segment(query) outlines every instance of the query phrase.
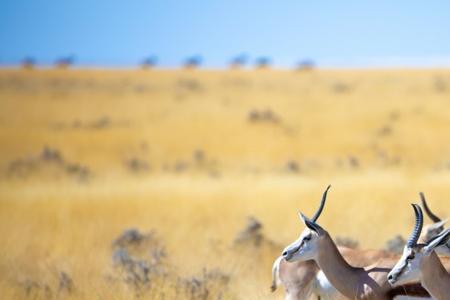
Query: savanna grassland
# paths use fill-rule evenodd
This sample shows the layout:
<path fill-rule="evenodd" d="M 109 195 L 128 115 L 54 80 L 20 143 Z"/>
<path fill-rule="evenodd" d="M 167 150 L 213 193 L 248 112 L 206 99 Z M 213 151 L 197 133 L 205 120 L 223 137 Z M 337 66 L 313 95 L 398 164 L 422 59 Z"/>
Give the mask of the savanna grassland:
<path fill-rule="evenodd" d="M 418 191 L 424 191 L 434 212 L 443 217 L 450 217 L 450 70 L 345 70 L 280 71 L 272 70 L 245 71 L 171 70 L 49 70 L 0 70 L 0 296 L 4 299 L 280 299 L 284 292 L 270 293 L 271 264 L 284 246 L 296 238 L 302 227 L 296 216 L 298 209 L 310 215 L 317 206 L 323 189 L 331 182 L 329 201 L 319 222 L 334 236 L 352 238 L 365 248 L 381 248 L 398 233 L 406 237 L 414 221 L 409 203 L 418 201 Z"/>

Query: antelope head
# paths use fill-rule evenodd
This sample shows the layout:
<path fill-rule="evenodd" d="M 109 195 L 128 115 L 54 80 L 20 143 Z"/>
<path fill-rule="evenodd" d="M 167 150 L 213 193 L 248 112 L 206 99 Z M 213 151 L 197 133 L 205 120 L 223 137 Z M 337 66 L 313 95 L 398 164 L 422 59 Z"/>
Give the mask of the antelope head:
<path fill-rule="evenodd" d="M 416 219 L 415 226 L 404 248 L 403 254 L 398 262 L 388 274 L 388 280 L 391 285 L 395 285 L 404 284 L 415 281 L 420 281 L 421 277 L 421 269 L 422 264 L 436 248 L 445 245 L 450 237 L 450 229 L 445 230 L 433 238 L 425 244 L 418 244 L 418 240 L 422 230 L 423 222 L 423 215 L 420 206 L 416 204 L 412 204 L 415 214 Z"/>
<path fill-rule="evenodd" d="M 324 192 L 322 198 L 320 206 L 312 218 L 310 219 L 305 216 L 301 213 L 299 213 L 300 220 L 302 220 L 306 227 L 300 235 L 298 239 L 284 249 L 282 255 L 285 260 L 289 262 L 296 261 L 304 261 L 314 259 L 317 252 L 320 247 L 320 243 L 323 237 L 326 233 L 326 231 L 316 223 L 317 220 L 321 214 L 325 204 L 328 190 L 332 186 L 328 186 Z"/>
<path fill-rule="evenodd" d="M 426 214 L 433 222 L 434 223 L 423 227 L 423 241 L 426 242 L 430 241 L 433 238 L 439 234 L 444 230 L 444 226 L 447 221 L 448 220 L 443 220 L 434 214 L 429 207 L 426 200 L 425 195 L 421 192 L 419 193 L 421 200 L 422 204 L 422 208 L 423 208 Z"/>

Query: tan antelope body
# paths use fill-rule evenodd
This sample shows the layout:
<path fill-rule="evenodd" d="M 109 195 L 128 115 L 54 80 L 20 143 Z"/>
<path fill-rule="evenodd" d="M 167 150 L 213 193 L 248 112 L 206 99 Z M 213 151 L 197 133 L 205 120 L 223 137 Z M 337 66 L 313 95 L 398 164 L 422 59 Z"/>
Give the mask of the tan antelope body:
<path fill-rule="evenodd" d="M 291 263 L 287 262 L 281 256 L 274 262 L 273 273 L 273 280 L 271 288 L 274 292 L 276 289 L 278 284 L 280 284 L 284 287 L 286 295 L 285 300 L 304 300 L 309 299 L 312 294 L 319 295 L 323 297 L 322 293 L 318 294 L 315 289 L 315 287 L 318 283 L 317 275 L 320 270 L 314 261 L 296 262 Z"/>
<path fill-rule="evenodd" d="M 286 299 L 305 300 L 310 298 L 313 294 L 323 299 L 345 299 L 329 282 L 326 277 L 314 261 L 296 262 L 288 262 L 281 258 L 274 262 L 277 269 L 272 286 L 272 290 L 276 290 L 276 284 L 277 276 L 280 283 L 284 286 L 286 293 Z M 372 264 L 382 258 L 390 257 L 395 258 L 396 256 L 390 252 L 382 250 L 358 250 L 345 247 L 338 247 L 340 252 L 346 260 L 353 266 L 362 267 Z"/>

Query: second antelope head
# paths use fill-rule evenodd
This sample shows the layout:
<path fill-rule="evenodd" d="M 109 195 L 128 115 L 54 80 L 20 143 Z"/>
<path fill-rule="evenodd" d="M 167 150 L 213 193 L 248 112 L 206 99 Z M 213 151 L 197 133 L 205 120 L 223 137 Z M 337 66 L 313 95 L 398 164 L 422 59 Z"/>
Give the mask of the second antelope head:
<path fill-rule="evenodd" d="M 411 282 L 420 280 L 422 265 L 433 252 L 436 248 L 444 246 L 450 237 L 450 229 L 445 230 L 433 238 L 425 244 L 419 244 L 418 240 L 422 230 L 423 222 L 423 215 L 420 206 L 416 204 L 412 204 L 415 214 L 416 219 L 415 226 L 404 248 L 403 254 L 400 259 L 388 275 L 388 281 L 393 285 L 405 284 Z"/>
<path fill-rule="evenodd" d="M 439 234 L 444 230 L 444 226 L 447 221 L 448 220 L 443 220 L 432 212 L 427 203 L 424 193 L 420 192 L 419 194 L 421 199 L 422 204 L 422 208 L 423 208 L 426 214 L 433 222 L 432 224 L 424 226 L 422 231 L 422 240 L 423 242 L 427 242 Z M 438 254 L 447 255 L 444 253 L 440 253 Z"/>
<path fill-rule="evenodd" d="M 329 185 L 324 192 L 322 198 L 321 203 L 318 209 L 312 218 L 310 219 L 299 212 L 299 216 L 307 228 L 305 228 L 298 239 L 284 249 L 282 255 L 285 260 L 289 262 L 296 261 L 302 261 L 314 259 L 320 247 L 320 243 L 323 237 L 326 233 L 326 231 L 316 223 L 317 220 L 321 214 L 325 204 L 328 191 L 330 187 Z"/>

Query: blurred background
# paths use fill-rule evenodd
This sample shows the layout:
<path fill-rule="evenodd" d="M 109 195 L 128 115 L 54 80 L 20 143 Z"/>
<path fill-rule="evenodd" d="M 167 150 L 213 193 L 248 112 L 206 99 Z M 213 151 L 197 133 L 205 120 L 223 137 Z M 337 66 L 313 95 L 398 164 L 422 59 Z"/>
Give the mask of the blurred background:
<path fill-rule="evenodd" d="M 310 216 L 318 206 L 324 188 L 332 183 L 328 202 L 319 222 L 339 243 L 352 247 L 399 250 L 414 221 L 409 203 L 419 201 L 418 191 L 424 192 L 433 211 L 442 218 L 449 216 L 450 180 L 450 4 L 445 1 L 398 1 L 319 3 L 303 1 L 279 1 L 271 3 L 256 1 L 130 1 L 121 3 L 108 1 L 6 1 L 0 2 L 0 236 L 0 294 L 5 299 L 282 299 L 284 291 L 270 292 L 272 262 L 303 228 L 297 217 L 298 209 Z"/>

